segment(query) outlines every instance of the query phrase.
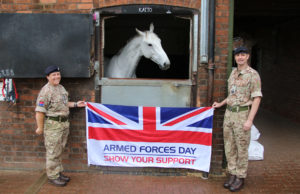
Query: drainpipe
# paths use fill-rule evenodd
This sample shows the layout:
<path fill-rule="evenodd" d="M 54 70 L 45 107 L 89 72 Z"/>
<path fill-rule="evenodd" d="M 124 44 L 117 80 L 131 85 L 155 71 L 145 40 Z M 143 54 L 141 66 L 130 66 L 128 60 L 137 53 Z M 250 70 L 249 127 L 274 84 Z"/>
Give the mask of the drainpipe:
<path fill-rule="evenodd" d="M 210 43 L 208 42 L 209 36 L 208 38 L 209 28 L 209 11 L 212 11 L 210 10 L 209 9 L 209 0 L 202 0 L 201 3 L 201 22 L 200 41 L 200 63 L 203 64 L 207 64 L 208 62 L 208 48 Z M 208 179 L 208 173 L 206 172 L 202 172 L 202 178 L 204 179 Z M 209 80 L 208 86 L 210 89 L 210 82 Z M 207 92 L 211 92 L 209 88 Z M 211 78 L 212 80 L 214 79 L 212 78 Z M 208 96 L 210 95 L 209 93 Z M 211 77 L 210 75 L 209 77 Z"/>
<path fill-rule="evenodd" d="M 95 11 L 93 15 L 93 18 L 95 22 L 95 60 L 99 61 L 99 47 L 100 31 L 100 15 L 98 11 Z"/>
<path fill-rule="evenodd" d="M 213 98 L 214 80 L 214 71 L 215 67 L 214 62 L 215 36 L 215 0 L 211 0 L 210 2 L 209 9 L 209 52 L 208 71 L 208 101 L 207 99 L 208 106 L 211 106 L 213 102 Z"/>
<path fill-rule="evenodd" d="M 200 9 L 201 17 L 200 42 L 200 63 L 203 64 L 207 64 L 208 62 L 208 10 L 208 4 L 209 0 L 202 0 L 201 3 L 201 11 Z"/>
<path fill-rule="evenodd" d="M 100 47 L 99 49 L 100 31 L 100 13 L 97 11 L 95 11 L 93 17 L 94 15 L 95 27 L 95 62 L 94 69 L 96 73 L 95 74 L 94 82 L 95 86 L 95 97 L 96 102 L 100 102 L 100 89 L 99 85 L 100 79 L 100 57 L 99 53 Z"/>

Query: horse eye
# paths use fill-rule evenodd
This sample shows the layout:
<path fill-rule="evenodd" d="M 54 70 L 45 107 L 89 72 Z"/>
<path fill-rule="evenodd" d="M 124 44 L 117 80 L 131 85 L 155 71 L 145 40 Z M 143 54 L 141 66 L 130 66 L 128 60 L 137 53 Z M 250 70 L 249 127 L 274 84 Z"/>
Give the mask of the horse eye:
<path fill-rule="evenodd" d="M 148 44 L 149 47 L 153 46 L 151 45 L 153 44 Z"/>

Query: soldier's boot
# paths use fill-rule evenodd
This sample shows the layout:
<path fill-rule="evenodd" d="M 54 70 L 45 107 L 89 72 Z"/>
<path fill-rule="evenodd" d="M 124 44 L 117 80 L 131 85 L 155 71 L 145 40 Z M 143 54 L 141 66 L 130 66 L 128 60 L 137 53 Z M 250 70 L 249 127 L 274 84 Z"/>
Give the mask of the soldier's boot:
<path fill-rule="evenodd" d="M 66 182 L 64 181 L 59 178 L 55 179 L 49 179 L 48 182 L 53 185 L 58 187 L 62 187 L 66 185 Z"/>
<path fill-rule="evenodd" d="M 60 172 L 60 177 L 59 178 L 64 181 L 67 182 L 71 181 L 70 180 L 70 177 L 66 176 L 61 173 Z"/>
<path fill-rule="evenodd" d="M 230 187 L 229 190 L 232 192 L 238 191 L 243 188 L 244 182 L 244 178 L 239 178 L 237 177 L 234 182 Z"/>
<path fill-rule="evenodd" d="M 230 173 L 227 179 L 224 184 L 224 188 L 225 188 L 229 189 L 230 187 L 234 182 L 236 178 L 236 175 L 232 175 Z"/>

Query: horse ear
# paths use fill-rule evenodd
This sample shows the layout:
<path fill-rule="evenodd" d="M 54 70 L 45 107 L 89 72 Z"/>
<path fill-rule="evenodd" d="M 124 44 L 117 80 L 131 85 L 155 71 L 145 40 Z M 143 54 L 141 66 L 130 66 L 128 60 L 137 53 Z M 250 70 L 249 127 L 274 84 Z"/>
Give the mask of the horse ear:
<path fill-rule="evenodd" d="M 136 28 L 136 31 L 139 35 L 144 36 L 144 32 L 141 31 Z"/>
<path fill-rule="evenodd" d="M 154 26 L 152 22 L 150 25 L 150 32 L 153 32 L 154 30 Z"/>

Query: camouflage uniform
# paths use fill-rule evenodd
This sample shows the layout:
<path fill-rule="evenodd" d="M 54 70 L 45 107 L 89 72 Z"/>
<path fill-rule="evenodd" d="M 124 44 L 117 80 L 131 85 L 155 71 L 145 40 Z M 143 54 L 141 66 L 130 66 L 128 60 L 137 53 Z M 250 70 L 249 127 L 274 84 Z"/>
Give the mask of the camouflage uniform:
<path fill-rule="evenodd" d="M 49 119 L 48 117 L 58 117 L 58 116 L 66 118 L 69 114 L 68 99 L 68 93 L 62 85 L 54 86 L 48 83 L 41 90 L 38 96 L 37 101 L 37 105 L 35 111 L 45 113 L 44 131 L 44 135 L 46 151 L 46 169 L 47 175 L 49 179 L 56 179 L 59 177 L 59 173 L 63 171 L 62 163 L 61 158 L 64 148 L 67 142 L 67 138 L 69 133 L 69 122 L 67 121 L 62 122 Z"/>
<path fill-rule="evenodd" d="M 230 174 L 235 175 L 239 178 L 244 178 L 247 176 L 248 160 L 248 149 L 250 141 L 250 130 L 246 131 L 243 129 L 243 125 L 247 120 L 253 98 L 262 96 L 261 87 L 261 83 L 259 75 L 255 70 L 250 67 L 248 67 L 240 72 L 236 69 L 233 70 L 228 80 L 228 90 L 227 105 L 231 107 L 239 106 L 244 108 L 249 106 L 248 110 L 239 111 L 237 112 L 226 109 L 224 120 L 224 140 L 225 152 L 227 160 L 227 164 L 228 170 Z"/>

